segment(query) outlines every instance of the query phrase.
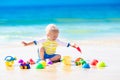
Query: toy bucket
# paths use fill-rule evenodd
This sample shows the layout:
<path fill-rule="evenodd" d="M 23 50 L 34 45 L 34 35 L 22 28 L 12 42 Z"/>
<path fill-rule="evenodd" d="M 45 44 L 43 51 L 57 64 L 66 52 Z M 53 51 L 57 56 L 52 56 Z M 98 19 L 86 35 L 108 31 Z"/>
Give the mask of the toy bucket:
<path fill-rule="evenodd" d="M 71 65 L 71 57 L 69 56 L 63 56 L 63 63 L 66 65 Z"/>

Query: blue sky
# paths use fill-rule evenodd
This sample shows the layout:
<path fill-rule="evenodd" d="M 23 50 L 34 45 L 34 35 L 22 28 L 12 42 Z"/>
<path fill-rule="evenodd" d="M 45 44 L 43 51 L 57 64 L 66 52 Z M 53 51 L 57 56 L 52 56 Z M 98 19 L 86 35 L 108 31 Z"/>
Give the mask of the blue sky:
<path fill-rule="evenodd" d="M 65 4 L 111 4 L 112 3 L 113 4 L 120 3 L 120 0 L 0 0 L 0 6 L 13 6 L 26 5 L 52 5 Z"/>

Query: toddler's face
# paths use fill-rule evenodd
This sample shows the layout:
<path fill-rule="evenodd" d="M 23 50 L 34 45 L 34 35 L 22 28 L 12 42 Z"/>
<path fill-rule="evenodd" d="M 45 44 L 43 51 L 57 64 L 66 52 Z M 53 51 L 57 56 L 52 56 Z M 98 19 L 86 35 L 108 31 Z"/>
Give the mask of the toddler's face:
<path fill-rule="evenodd" d="M 47 34 L 47 37 L 52 41 L 56 40 L 59 34 L 58 32 L 49 32 L 49 34 Z"/>

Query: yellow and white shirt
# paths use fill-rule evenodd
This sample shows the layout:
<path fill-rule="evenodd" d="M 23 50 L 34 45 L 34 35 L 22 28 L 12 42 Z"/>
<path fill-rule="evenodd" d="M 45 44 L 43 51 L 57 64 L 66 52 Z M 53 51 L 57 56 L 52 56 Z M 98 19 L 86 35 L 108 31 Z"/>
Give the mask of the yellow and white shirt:
<path fill-rule="evenodd" d="M 70 45 L 70 44 L 59 40 L 59 39 L 54 40 L 56 41 L 51 41 L 48 39 L 40 39 L 42 40 L 34 41 L 35 45 L 40 44 L 42 45 L 45 50 L 46 54 L 54 54 L 56 51 L 56 49 L 58 45 L 63 46 L 69 47 Z"/>

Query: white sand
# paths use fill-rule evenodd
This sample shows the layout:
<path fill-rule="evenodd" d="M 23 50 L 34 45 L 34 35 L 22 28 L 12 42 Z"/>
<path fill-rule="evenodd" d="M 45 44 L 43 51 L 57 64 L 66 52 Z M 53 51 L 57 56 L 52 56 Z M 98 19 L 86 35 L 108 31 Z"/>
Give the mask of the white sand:
<path fill-rule="evenodd" d="M 81 48 L 83 53 L 81 54 L 76 50 L 72 48 L 59 47 L 57 51 L 58 54 L 59 52 L 62 56 L 67 55 L 71 56 L 73 61 L 75 58 L 80 57 L 84 58 L 87 62 L 89 62 L 94 59 L 98 59 L 100 61 L 104 61 L 106 64 L 108 66 L 103 69 L 94 68 L 86 69 L 81 68 L 74 65 L 70 66 L 65 66 L 61 63 L 57 63 L 47 67 L 46 69 L 41 70 L 35 69 L 35 65 L 30 68 L 32 69 L 27 70 L 23 70 L 19 69 L 18 59 L 22 59 L 26 61 L 31 58 L 33 58 L 35 61 L 37 58 L 37 47 L 35 46 L 24 47 L 17 43 L 16 47 L 15 44 L 10 46 L 0 46 L 0 57 L 1 55 L 0 62 L 0 80 L 119 80 L 120 78 L 120 57 L 120 39 L 118 38 L 111 38 L 107 39 L 103 39 L 85 40 L 80 41 L 82 42 L 78 42 L 81 46 Z M 15 62 L 14 68 L 10 70 L 6 69 L 5 64 L 4 58 L 9 55 L 12 56 L 16 56 L 18 60 L 16 61 Z"/>

